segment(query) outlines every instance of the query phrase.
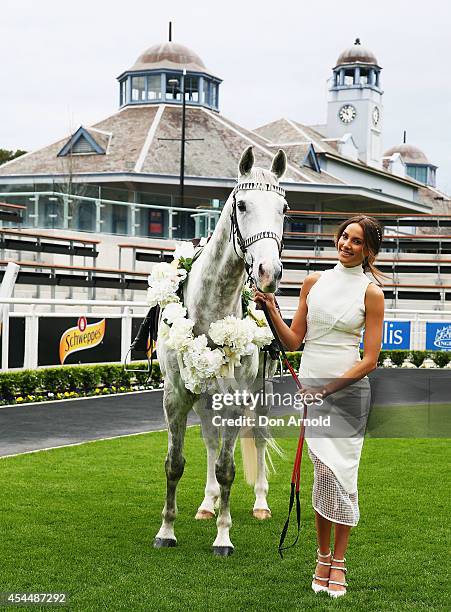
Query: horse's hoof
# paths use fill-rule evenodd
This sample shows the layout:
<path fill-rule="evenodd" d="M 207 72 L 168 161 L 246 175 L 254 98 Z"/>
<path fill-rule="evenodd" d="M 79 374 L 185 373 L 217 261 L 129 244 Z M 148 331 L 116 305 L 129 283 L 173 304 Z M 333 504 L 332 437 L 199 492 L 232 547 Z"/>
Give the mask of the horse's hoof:
<path fill-rule="evenodd" d="M 156 537 L 154 540 L 153 544 L 154 548 L 160 548 L 173 547 L 177 546 L 177 541 L 174 539 L 167 538 L 163 538 Z"/>
<path fill-rule="evenodd" d="M 235 549 L 231 546 L 213 546 L 213 552 L 216 556 L 227 557 L 233 554 L 234 550 Z"/>
<path fill-rule="evenodd" d="M 265 520 L 271 518 L 271 511 L 266 509 L 253 509 L 252 513 L 254 517 L 255 518 L 259 520 Z"/>
<path fill-rule="evenodd" d="M 216 517 L 214 513 L 207 510 L 199 509 L 196 514 L 195 517 L 196 520 L 209 520 Z"/>

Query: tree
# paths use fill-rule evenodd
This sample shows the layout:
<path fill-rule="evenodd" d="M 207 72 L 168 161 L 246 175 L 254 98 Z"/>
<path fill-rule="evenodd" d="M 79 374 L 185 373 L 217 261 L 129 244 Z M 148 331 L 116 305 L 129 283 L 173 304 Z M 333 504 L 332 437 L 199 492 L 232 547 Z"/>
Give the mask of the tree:
<path fill-rule="evenodd" d="M 18 149 L 15 151 L 4 149 L 0 149 L 0 165 L 18 157 L 19 157 L 27 152 L 26 151 Z"/>

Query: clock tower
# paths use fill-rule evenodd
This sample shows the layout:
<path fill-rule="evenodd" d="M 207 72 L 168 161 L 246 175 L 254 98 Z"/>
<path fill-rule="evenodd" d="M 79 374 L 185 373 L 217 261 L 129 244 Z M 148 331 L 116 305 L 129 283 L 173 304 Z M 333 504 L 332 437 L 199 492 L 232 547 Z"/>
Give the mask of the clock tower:
<path fill-rule="evenodd" d="M 382 132 L 383 116 L 382 97 L 383 93 L 380 82 L 380 75 L 381 69 L 373 53 L 361 45 L 360 39 L 356 39 L 354 45 L 341 53 L 333 70 L 332 83 L 329 89 L 327 124 L 327 138 L 339 138 L 347 134 L 351 134 L 358 149 L 358 156 L 360 160 L 369 165 L 382 168 Z"/>

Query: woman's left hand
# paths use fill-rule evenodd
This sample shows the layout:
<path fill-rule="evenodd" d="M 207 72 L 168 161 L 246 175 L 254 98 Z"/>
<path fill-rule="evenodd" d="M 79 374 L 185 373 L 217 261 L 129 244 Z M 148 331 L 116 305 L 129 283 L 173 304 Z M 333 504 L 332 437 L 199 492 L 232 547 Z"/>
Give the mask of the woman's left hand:
<path fill-rule="evenodd" d="M 323 400 L 327 397 L 327 390 L 323 387 L 307 387 L 303 386 L 302 390 L 298 390 L 296 394 L 300 396 L 303 399 L 307 394 L 306 400 L 307 406 L 314 405 L 319 402 Z"/>

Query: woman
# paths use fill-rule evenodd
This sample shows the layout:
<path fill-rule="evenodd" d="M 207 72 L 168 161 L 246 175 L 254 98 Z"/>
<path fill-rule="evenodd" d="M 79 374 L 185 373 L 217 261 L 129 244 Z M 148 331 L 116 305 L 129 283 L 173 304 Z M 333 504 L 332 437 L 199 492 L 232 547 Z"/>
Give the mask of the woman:
<path fill-rule="evenodd" d="M 318 434 L 306 427 L 306 438 L 310 458 L 314 466 L 314 479 L 312 502 L 314 508 L 318 547 L 317 563 L 311 587 L 315 592 L 326 591 L 331 597 L 340 597 L 346 593 L 345 569 L 345 554 L 351 527 L 357 525 L 359 516 L 357 477 L 364 432 L 370 404 L 370 387 L 367 374 L 376 368 L 382 341 L 384 310 L 384 295 L 382 290 L 364 274 L 369 270 L 375 278 L 382 275 L 374 265 L 383 238 L 383 229 L 374 218 L 358 215 L 344 221 L 337 230 L 335 243 L 338 253 L 338 263 L 331 269 L 310 274 L 304 279 L 297 310 L 290 328 L 285 324 L 276 307 L 273 294 L 263 293 L 254 288 L 254 300 L 267 306 L 281 341 L 288 350 L 296 350 L 305 341 L 299 372 L 304 394 L 311 393 L 320 399 L 318 405 L 311 405 L 309 414 L 318 413 L 338 415 L 338 421 L 348 429 L 345 437 L 343 431 Z M 365 327 L 363 360 L 360 358 L 359 347 L 361 331 Z M 334 551 L 332 556 L 330 544 L 332 523 L 334 526 Z"/>

